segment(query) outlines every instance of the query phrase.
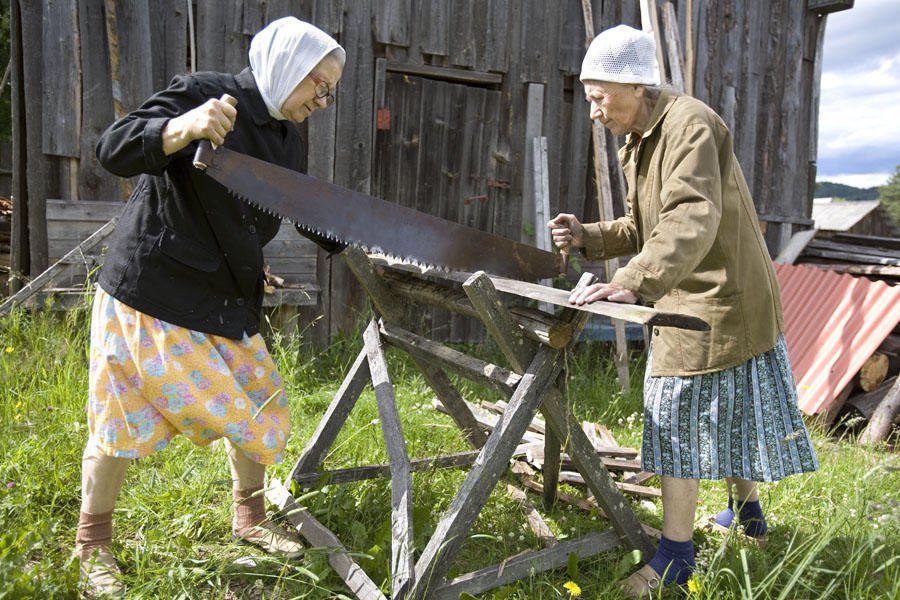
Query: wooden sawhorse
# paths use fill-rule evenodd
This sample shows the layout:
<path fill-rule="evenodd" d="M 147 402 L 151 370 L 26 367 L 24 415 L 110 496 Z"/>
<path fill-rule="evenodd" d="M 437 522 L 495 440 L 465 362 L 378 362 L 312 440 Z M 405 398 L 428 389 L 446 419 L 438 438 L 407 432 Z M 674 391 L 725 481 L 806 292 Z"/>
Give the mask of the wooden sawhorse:
<path fill-rule="evenodd" d="M 621 546 L 651 555 L 653 546 L 585 434 L 571 416 L 557 380 L 564 366 L 564 350 L 573 344 L 592 312 L 652 325 L 696 328 L 705 325 L 702 321 L 635 306 L 597 303 L 589 311 L 565 308 L 558 317 L 524 307 L 506 307 L 499 291 L 564 305 L 569 292 L 475 273 L 462 282 L 450 280 L 439 282 L 396 269 L 377 270 L 371 259 L 358 249 L 348 248 L 341 254 L 368 295 L 380 317 L 371 321 L 364 332 L 364 345 L 287 480 L 308 486 L 322 475 L 316 472 L 365 386 L 372 382 L 390 466 L 361 467 L 330 473 L 332 484 L 379 476 L 388 470 L 391 478 L 392 526 L 392 600 L 457 599 L 462 591 L 474 594 L 516 581 L 533 573 L 564 566 L 572 553 L 583 558 Z M 515 556 L 495 566 L 446 580 L 450 565 L 496 485 L 507 471 L 508 465 L 529 424 L 540 409 L 548 427 L 545 456 L 545 502 L 555 497 L 562 439 L 574 464 L 612 525 L 612 529 Z M 385 343 L 408 353 L 476 452 L 413 461 L 409 460 L 384 351 Z M 405 323 L 408 305 L 432 304 L 480 319 L 510 365 L 510 370 L 472 357 L 407 330 Z M 311 546 L 327 549 L 330 564 L 360 600 L 386 599 L 384 595 L 331 532 L 295 502 L 285 484 L 269 487 L 267 495 Z M 412 471 L 470 464 L 471 469 L 417 559 L 413 556 Z M 508 407 L 490 435 L 486 434 L 447 375 L 448 371 L 488 385 L 509 395 Z"/>

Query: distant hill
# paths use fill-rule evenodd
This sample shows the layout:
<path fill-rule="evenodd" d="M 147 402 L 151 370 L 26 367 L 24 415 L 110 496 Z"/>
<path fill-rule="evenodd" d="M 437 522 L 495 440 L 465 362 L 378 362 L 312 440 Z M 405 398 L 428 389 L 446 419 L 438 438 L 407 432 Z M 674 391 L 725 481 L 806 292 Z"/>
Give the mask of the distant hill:
<path fill-rule="evenodd" d="M 817 182 L 814 194 L 814 198 L 829 198 L 827 197 L 841 198 L 849 201 L 856 200 L 875 200 L 879 199 L 879 187 L 860 188 L 843 184 L 824 181 L 822 182 Z"/>

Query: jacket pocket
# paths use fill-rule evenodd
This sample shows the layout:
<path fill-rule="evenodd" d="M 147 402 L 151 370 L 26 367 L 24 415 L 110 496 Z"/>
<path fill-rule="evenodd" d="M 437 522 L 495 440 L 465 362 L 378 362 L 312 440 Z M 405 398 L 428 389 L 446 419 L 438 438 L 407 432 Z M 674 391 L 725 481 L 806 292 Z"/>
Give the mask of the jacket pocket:
<path fill-rule="evenodd" d="M 221 264 L 222 259 L 218 252 L 211 250 L 184 237 L 172 230 L 164 227 L 158 243 L 158 247 L 161 253 L 182 264 L 197 270 L 209 273 L 216 272 Z"/>

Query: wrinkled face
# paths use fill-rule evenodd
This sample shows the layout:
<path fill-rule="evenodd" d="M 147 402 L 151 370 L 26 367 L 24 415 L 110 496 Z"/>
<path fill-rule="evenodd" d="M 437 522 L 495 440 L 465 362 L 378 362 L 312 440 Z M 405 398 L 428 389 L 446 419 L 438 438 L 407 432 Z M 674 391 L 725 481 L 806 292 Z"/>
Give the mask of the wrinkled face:
<path fill-rule="evenodd" d="M 335 59 L 326 58 L 316 66 L 310 74 L 301 81 L 282 105 L 280 111 L 289 120 L 296 123 L 301 123 L 314 111 L 329 106 L 329 97 L 317 97 L 317 89 L 324 90 L 326 85 L 329 94 L 333 94 L 342 74 L 342 68 Z"/>
<path fill-rule="evenodd" d="M 629 132 L 643 133 L 642 129 L 648 116 L 643 98 L 643 87 L 635 85 L 610 82 L 590 81 L 584 81 L 586 99 L 590 104 L 590 119 L 599 120 L 602 124 L 616 135 L 622 135 Z"/>

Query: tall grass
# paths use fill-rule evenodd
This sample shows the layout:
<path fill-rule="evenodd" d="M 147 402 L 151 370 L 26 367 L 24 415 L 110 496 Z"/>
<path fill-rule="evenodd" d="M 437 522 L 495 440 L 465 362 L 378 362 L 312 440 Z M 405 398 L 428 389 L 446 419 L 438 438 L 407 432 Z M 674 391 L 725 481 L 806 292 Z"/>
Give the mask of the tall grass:
<path fill-rule="evenodd" d="M 68 312 L 12 313 L 0 322 L 0 598 L 77 598 L 77 566 L 72 549 L 79 508 L 80 458 L 86 438 L 84 418 L 87 378 L 88 311 L 84 308 Z M 691 591 L 665 591 L 661 597 L 758 599 L 819 598 L 873 599 L 900 598 L 898 473 L 895 455 L 884 450 L 858 447 L 851 438 L 836 440 L 816 429 L 813 434 L 823 470 L 763 487 L 762 498 L 772 528 L 767 546 L 760 548 L 697 531 L 698 567 Z M 132 465 L 115 513 L 115 553 L 124 570 L 130 598 L 340 598 L 353 596 L 331 570 L 323 551 L 313 548 L 300 561 L 276 561 L 230 542 L 230 484 L 225 454 L 218 448 L 199 448 L 178 437 L 166 450 Z M 325 485 L 302 495 L 302 501 L 317 518 L 334 530 L 376 582 L 390 588 L 390 490 L 386 479 L 344 485 Z M 327 351 L 312 353 L 297 342 L 287 344 L 276 335 L 270 347 L 287 383 L 295 424 L 285 463 L 270 470 L 270 476 L 285 478 L 362 345 L 358 333 L 336 341 Z M 606 423 L 623 445 L 639 446 L 642 360 L 636 352 L 632 366 L 632 392 L 621 392 L 607 347 L 584 343 L 568 356 L 568 391 L 576 417 Z M 431 409 L 432 392 L 410 361 L 392 351 L 390 366 L 410 455 L 420 457 L 468 449 L 451 420 Z M 494 599 L 569 598 L 566 581 L 575 581 L 583 598 L 620 598 L 614 583 L 633 569 L 634 559 L 629 552 L 621 551 L 570 563 L 568 568 L 535 575 L 482 596 Z M 452 575 L 496 564 L 508 556 L 539 546 L 516 505 L 499 488 L 491 496 L 451 570 Z M 326 460 L 326 469 L 386 461 L 373 393 L 366 390 Z M 461 470 L 414 474 L 415 547 L 422 549 L 466 473 Z M 557 537 L 563 540 L 609 527 L 601 517 L 560 503 L 544 515 Z M 703 482 L 698 517 L 719 511 L 724 501 L 722 484 Z M 658 527 L 662 518 L 659 502 L 634 502 L 639 519 Z M 496 394 L 464 381 L 459 384 L 468 400 L 497 399 Z M 496 357 L 496 350 L 487 345 L 471 351 Z"/>

